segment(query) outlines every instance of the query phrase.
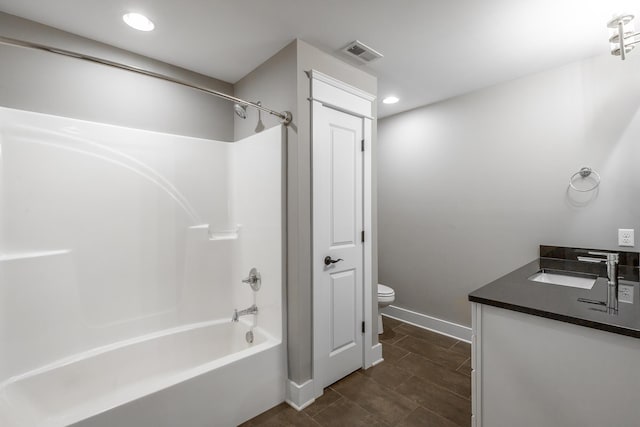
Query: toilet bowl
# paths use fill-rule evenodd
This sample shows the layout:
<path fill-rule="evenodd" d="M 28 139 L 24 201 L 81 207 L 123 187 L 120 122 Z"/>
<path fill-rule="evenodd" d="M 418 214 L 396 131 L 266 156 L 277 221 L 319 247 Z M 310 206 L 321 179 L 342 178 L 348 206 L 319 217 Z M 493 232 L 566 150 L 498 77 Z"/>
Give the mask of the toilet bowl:
<path fill-rule="evenodd" d="M 378 284 L 377 290 L 378 310 L 378 333 L 381 334 L 384 332 L 383 327 L 382 317 L 380 313 L 380 309 L 389 305 L 394 302 L 395 298 L 395 292 L 392 288 L 382 284 Z"/>

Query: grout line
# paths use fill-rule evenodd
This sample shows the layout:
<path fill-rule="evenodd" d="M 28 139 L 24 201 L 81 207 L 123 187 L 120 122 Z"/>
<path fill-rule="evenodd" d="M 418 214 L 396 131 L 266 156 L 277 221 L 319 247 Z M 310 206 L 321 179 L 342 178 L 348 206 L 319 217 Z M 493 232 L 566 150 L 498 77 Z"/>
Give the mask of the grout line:
<path fill-rule="evenodd" d="M 409 333 L 400 332 L 404 335 L 423 342 L 426 342 L 433 346 L 446 350 L 451 350 L 456 344 L 461 341 L 452 337 L 424 328 L 410 324 L 406 324 L 407 326 L 412 327 L 417 329 L 421 329 L 435 334 L 443 336 L 455 341 L 451 346 L 445 346 L 435 342 L 428 338 L 416 336 Z"/>
<path fill-rule="evenodd" d="M 309 418 L 310 421 L 316 425 L 321 426 L 321 424 L 312 417 L 305 413 L 302 413 L 308 418 Z"/>
<path fill-rule="evenodd" d="M 419 408 L 421 408 L 426 411 L 431 413 L 444 420 L 445 420 L 453 425 L 454 426 L 463 427 L 465 426 L 462 426 L 456 422 L 433 410 L 423 405 L 419 404 Z"/>
<path fill-rule="evenodd" d="M 348 399 L 342 395 L 338 393 L 338 394 L 340 397 L 330 404 L 328 405 L 323 409 L 319 411 L 312 417 L 307 414 L 307 415 L 315 421 L 315 417 L 322 413 L 331 407 L 335 405 L 339 402 L 344 399 Z"/>
<path fill-rule="evenodd" d="M 414 377 L 419 378 L 419 377 L 410 372 L 406 371 L 404 371 L 410 374 L 410 376 L 406 379 L 403 381 L 399 382 L 393 390 L 400 395 L 412 401 L 414 401 L 413 400 L 402 394 L 397 391 L 397 388 L 409 381 Z"/>
<path fill-rule="evenodd" d="M 400 342 L 409 337 L 409 335 L 406 335 L 404 336 L 398 340 L 396 341 L 392 344 L 389 344 L 395 346 Z M 408 351 L 410 350 L 406 350 L 404 351 Z"/>
<path fill-rule="evenodd" d="M 438 388 L 456 396 L 457 397 L 461 398 L 470 402 L 470 397 L 464 396 L 448 388 L 434 382 L 428 379 L 420 377 L 417 377 L 418 379 L 426 382 Z M 431 410 L 432 412 L 436 412 L 432 409 Z"/>
<path fill-rule="evenodd" d="M 394 391 L 402 384 L 408 381 L 413 377 L 414 377 L 420 380 L 425 381 L 449 392 L 466 400 L 470 400 L 470 397 L 462 395 L 455 391 L 449 388 L 439 384 L 427 378 L 417 375 L 412 372 L 401 367 L 396 365 L 397 368 L 407 373 L 411 374 L 411 377 L 404 381 L 400 382 L 397 386 L 393 388 Z M 443 369 L 449 372 L 454 373 L 461 375 L 467 376 L 467 375 L 457 370 L 471 358 L 468 358 L 463 362 L 454 370 L 448 367 L 440 365 L 440 364 L 424 356 L 417 353 L 410 352 L 399 359 L 398 358 L 398 362 L 411 355 L 417 356 L 418 358 L 426 360 Z M 469 379 L 470 382 L 470 376 Z"/>
<path fill-rule="evenodd" d="M 418 406 L 414 409 L 410 411 L 408 411 L 406 415 L 400 420 L 394 424 L 393 425 L 393 426 L 397 426 L 399 425 L 407 419 L 412 414 L 420 408 L 422 408 L 422 407 L 419 403 Z"/>
<path fill-rule="evenodd" d="M 466 362 L 470 360 L 470 357 L 466 358 L 455 370 L 457 373 L 458 371 Z"/>
<path fill-rule="evenodd" d="M 391 327 L 391 330 L 394 331 L 399 327 L 400 327 L 405 324 L 405 323 L 396 319 L 399 323 L 399 324 L 394 327 Z M 383 328 L 384 326 L 384 321 L 383 323 Z M 384 315 L 383 318 L 384 320 Z"/>
<path fill-rule="evenodd" d="M 340 394 L 341 398 L 359 407 L 371 416 L 378 418 L 377 416 L 368 410 L 364 407 L 358 402 L 343 395 L 339 393 L 337 394 Z M 328 407 L 332 406 L 337 403 L 340 399 L 338 399 L 326 408 L 325 407 L 325 411 Z M 390 424 L 383 420 L 382 423 L 383 421 L 385 425 L 390 425 Z M 380 383 L 375 382 L 379 385 Z M 375 380 L 371 379 L 369 379 L 373 381 Z M 367 378 L 366 375 L 365 378 Z"/>
<path fill-rule="evenodd" d="M 454 371 L 458 369 L 461 365 L 465 363 L 468 358 L 465 358 L 461 364 L 454 369 L 449 366 L 445 365 L 441 362 L 433 359 L 422 354 L 414 352 L 401 346 L 397 346 L 401 349 L 407 351 L 412 354 L 419 356 L 440 367 L 446 369 L 450 371 Z M 451 354 L 464 356 L 460 354 L 446 349 L 442 347 L 436 345 L 426 340 L 421 340 L 423 339 L 413 337 L 414 339 L 425 342 L 438 348 L 446 352 Z M 403 358 L 399 359 L 400 360 Z"/>
<path fill-rule="evenodd" d="M 460 341 L 457 341 L 449 347 L 446 349 L 451 350 L 460 342 Z"/>
<path fill-rule="evenodd" d="M 397 333 L 397 335 L 393 338 L 395 339 L 389 339 L 385 338 L 379 339 L 379 342 L 383 344 L 394 344 L 399 341 L 403 338 L 407 336 L 407 334 L 401 333 Z"/>
<path fill-rule="evenodd" d="M 401 357 L 396 361 L 399 362 L 406 358 L 407 357 L 412 354 L 416 354 L 409 351 L 407 354 Z M 400 367 L 397 367 L 400 369 L 404 371 L 406 371 L 406 370 Z"/>
<path fill-rule="evenodd" d="M 399 397 L 409 401 L 414 402 L 412 399 L 396 391 L 395 388 L 389 387 L 383 384 L 376 380 L 375 379 L 363 374 L 361 374 L 363 377 L 370 381 L 371 381 L 376 384 L 383 389 L 395 394 Z M 411 374 L 411 377 L 404 381 L 407 381 L 412 377 L 415 375 Z M 366 412 L 368 412 L 375 416 L 375 414 L 373 414 L 369 411 Z M 354 403 L 359 403 L 355 401 L 354 401 Z"/>
<path fill-rule="evenodd" d="M 396 387 L 397 387 L 405 381 L 402 381 L 394 386 L 390 386 L 381 382 L 377 379 L 372 376 L 366 375 L 367 374 L 362 374 L 362 375 L 378 384 L 381 388 L 392 390 L 390 391 L 395 391 Z M 390 365 L 408 374 L 413 375 L 412 373 L 405 370 L 395 365 Z M 408 355 L 406 355 L 402 358 L 406 357 Z"/>

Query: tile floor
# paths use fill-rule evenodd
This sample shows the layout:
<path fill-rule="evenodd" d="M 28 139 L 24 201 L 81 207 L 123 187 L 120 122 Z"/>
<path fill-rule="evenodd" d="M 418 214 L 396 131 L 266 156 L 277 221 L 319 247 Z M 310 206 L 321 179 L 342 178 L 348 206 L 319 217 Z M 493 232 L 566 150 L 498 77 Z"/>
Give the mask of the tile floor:
<path fill-rule="evenodd" d="M 365 371 L 359 370 L 325 389 L 323 396 L 299 413 L 284 403 L 247 422 L 242 426 L 343 426 L 347 427 L 366 426 L 404 426 L 463 427 L 470 426 L 471 408 L 470 359 L 471 345 L 383 316 L 385 333 L 379 336 L 383 346 L 384 362 Z"/>

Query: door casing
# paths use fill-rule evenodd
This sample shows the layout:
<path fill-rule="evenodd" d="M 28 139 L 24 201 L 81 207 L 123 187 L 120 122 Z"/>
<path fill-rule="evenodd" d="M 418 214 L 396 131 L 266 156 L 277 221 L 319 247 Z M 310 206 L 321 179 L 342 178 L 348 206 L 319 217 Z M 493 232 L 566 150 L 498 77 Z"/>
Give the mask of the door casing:
<path fill-rule="evenodd" d="M 363 344 L 362 367 L 367 369 L 380 358 L 372 348 L 373 336 L 373 329 L 377 328 L 373 312 L 374 300 L 372 277 L 373 273 L 372 224 L 372 151 L 373 119 L 372 115 L 375 96 L 317 71 L 312 69 L 309 73 L 311 88 L 311 115 L 313 127 L 314 109 L 321 107 L 328 107 L 363 119 L 364 154 L 363 159 L 363 228 L 365 235 L 363 247 L 363 317 L 365 324 L 365 331 L 363 335 Z M 322 356 L 322 350 L 319 345 L 315 327 L 322 321 L 317 305 L 318 298 L 317 288 L 313 286 L 313 369 L 313 379 L 314 393 L 317 398 L 323 394 L 323 384 L 320 378 L 319 362 Z M 317 255 L 312 250 L 312 263 L 318 262 Z M 312 138 L 312 154 L 313 152 L 313 136 Z"/>

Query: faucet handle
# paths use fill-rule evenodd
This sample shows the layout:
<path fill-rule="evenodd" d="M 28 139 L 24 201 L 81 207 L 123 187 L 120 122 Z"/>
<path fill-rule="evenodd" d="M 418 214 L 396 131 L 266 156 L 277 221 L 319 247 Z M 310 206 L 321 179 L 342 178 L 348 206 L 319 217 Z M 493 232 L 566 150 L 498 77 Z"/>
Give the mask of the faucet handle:
<path fill-rule="evenodd" d="M 252 268 L 249 273 L 248 277 L 242 280 L 243 283 L 246 283 L 250 285 L 253 291 L 257 291 L 260 289 L 261 285 L 261 276 L 259 272 L 258 272 L 256 268 Z"/>
<path fill-rule="evenodd" d="M 578 255 L 577 260 L 582 262 L 599 263 L 606 262 L 606 259 L 602 258 L 588 257 L 583 256 L 579 256 Z"/>
<path fill-rule="evenodd" d="M 613 252 L 612 252 L 611 252 L 589 251 L 588 254 L 591 255 L 595 255 L 602 256 L 606 257 L 606 261 L 611 262 L 619 262 L 619 253 Z M 577 258 L 580 259 L 580 257 Z"/>

